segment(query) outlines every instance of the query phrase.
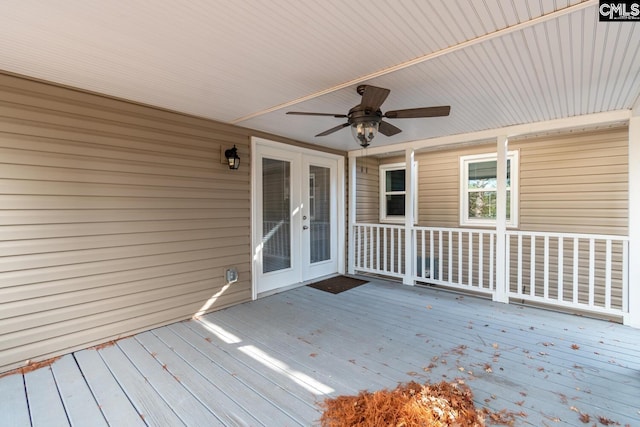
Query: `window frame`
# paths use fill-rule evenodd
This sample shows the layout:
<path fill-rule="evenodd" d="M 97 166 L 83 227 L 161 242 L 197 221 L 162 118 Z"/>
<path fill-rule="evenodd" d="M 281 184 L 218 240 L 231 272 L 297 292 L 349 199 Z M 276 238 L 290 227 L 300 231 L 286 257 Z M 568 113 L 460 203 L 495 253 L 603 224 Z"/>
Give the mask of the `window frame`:
<path fill-rule="evenodd" d="M 406 162 L 383 164 L 379 166 L 379 219 L 381 223 L 404 224 L 405 220 L 405 215 L 387 215 L 386 195 L 406 195 L 406 185 L 404 191 L 386 191 L 386 172 L 389 171 L 404 170 L 406 175 Z M 413 178 L 414 194 L 414 224 L 418 224 L 418 162 L 414 160 Z"/>
<path fill-rule="evenodd" d="M 496 219 L 483 219 L 469 218 L 468 210 L 469 208 L 469 195 L 468 180 L 469 164 L 490 161 L 497 161 L 497 152 L 489 153 L 460 156 L 459 168 L 460 174 L 459 220 L 460 226 L 469 226 L 492 227 L 496 226 Z M 510 162 L 510 186 L 506 188 L 510 195 L 510 210 L 506 225 L 510 228 L 518 228 L 519 220 L 519 150 L 513 150 L 507 152 L 507 158 Z"/>

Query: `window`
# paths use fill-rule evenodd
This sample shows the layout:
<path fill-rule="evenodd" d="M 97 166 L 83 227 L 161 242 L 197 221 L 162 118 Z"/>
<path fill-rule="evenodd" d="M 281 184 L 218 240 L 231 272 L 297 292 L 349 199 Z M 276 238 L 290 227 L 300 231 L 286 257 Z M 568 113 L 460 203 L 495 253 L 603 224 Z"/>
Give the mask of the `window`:
<path fill-rule="evenodd" d="M 406 196 L 405 173 L 405 163 L 397 163 L 393 164 L 380 165 L 380 218 L 381 222 L 393 222 L 402 223 L 405 219 L 405 200 Z M 414 165 L 414 187 L 417 200 L 417 161 Z M 417 203 L 414 201 L 414 218 L 417 223 Z"/>
<path fill-rule="evenodd" d="M 493 153 L 480 155 L 464 156 L 460 158 L 461 195 L 460 206 L 460 225 L 483 225 L 488 226 L 496 224 L 497 210 L 497 155 Z M 517 193 L 518 185 L 518 151 L 509 151 L 507 158 L 507 195 L 506 206 L 507 226 L 517 227 L 518 199 Z"/>

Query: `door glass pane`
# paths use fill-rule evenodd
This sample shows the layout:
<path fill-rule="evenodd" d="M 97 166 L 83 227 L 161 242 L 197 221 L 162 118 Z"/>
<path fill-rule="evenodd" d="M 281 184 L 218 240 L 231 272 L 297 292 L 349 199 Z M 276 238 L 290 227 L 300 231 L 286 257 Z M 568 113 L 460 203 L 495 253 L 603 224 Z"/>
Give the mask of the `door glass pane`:
<path fill-rule="evenodd" d="M 310 263 L 316 263 L 322 261 L 329 260 L 331 256 L 330 251 L 331 245 L 330 214 L 332 201 L 330 197 L 330 169 L 318 166 L 310 166 L 309 173 L 309 207 L 308 211 L 310 218 Z"/>
<path fill-rule="evenodd" d="M 291 267 L 291 247 L 290 198 L 290 163 L 285 161 L 263 158 L 262 194 L 263 198 L 263 221 L 262 225 L 263 231 L 262 241 L 263 245 L 263 273 L 286 269 Z"/>

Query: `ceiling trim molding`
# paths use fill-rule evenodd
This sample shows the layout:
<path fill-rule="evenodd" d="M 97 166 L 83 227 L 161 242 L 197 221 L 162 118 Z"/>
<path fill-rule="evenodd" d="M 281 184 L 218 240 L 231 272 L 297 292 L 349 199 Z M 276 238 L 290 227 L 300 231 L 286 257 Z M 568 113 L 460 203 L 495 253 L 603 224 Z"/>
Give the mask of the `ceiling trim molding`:
<path fill-rule="evenodd" d="M 383 146 L 370 147 L 364 150 L 360 149 L 348 151 L 348 157 L 363 157 L 384 154 L 391 152 L 400 152 L 410 149 L 417 150 L 442 146 L 484 141 L 488 141 L 503 135 L 510 137 L 517 137 L 546 132 L 596 126 L 601 125 L 627 122 L 632 116 L 632 110 L 618 110 L 532 123 L 516 125 L 468 133 L 438 137 L 433 138 Z"/>
<path fill-rule="evenodd" d="M 489 33 L 466 41 L 416 58 L 345 82 L 340 84 L 284 103 L 231 120 L 229 124 L 237 124 L 247 120 L 304 102 L 360 83 L 371 79 L 395 72 L 439 57 L 445 55 L 515 32 L 573 13 L 598 4 L 598 0 L 588 0 L 577 4 L 572 5 L 560 10 Z"/>

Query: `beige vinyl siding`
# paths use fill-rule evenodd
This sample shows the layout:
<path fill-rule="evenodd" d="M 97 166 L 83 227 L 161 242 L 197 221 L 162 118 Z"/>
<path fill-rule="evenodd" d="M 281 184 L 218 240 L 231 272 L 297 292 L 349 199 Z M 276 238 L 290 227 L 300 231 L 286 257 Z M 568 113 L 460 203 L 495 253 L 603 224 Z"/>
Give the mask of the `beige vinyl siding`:
<path fill-rule="evenodd" d="M 250 244 L 250 166 L 249 139 L 252 134 L 291 143 L 297 143 L 233 126 L 161 110 L 16 77 L 0 74 L 0 277 L 0 372 L 22 365 L 28 360 L 39 360 L 193 316 L 200 311 L 218 309 L 251 299 Z M 236 144 L 241 158 L 241 169 L 233 171 L 221 163 L 222 151 Z M 224 271 L 232 266 L 239 270 L 239 281 L 225 288 Z"/>
<path fill-rule="evenodd" d="M 356 221 L 366 223 L 379 223 L 380 211 L 379 205 L 380 201 L 379 186 L 379 162 L 377 158 L 371 157 L 357 158 L 356 185 Z"/>
<path fill-rule="evenodd" d="M 510 145 L 520 149 L 520 228 L 529 231 L 547 231 L 627 235 L 628 228 L 628 128 L 622 127 L 616 129 L 560 135 L 517 142 Z"/>

